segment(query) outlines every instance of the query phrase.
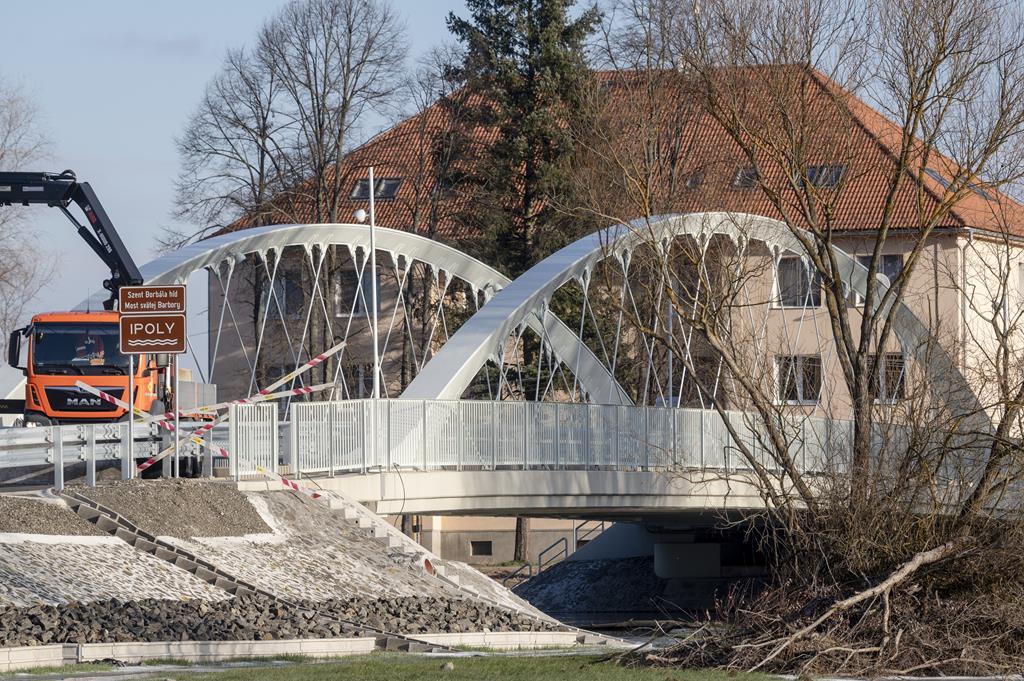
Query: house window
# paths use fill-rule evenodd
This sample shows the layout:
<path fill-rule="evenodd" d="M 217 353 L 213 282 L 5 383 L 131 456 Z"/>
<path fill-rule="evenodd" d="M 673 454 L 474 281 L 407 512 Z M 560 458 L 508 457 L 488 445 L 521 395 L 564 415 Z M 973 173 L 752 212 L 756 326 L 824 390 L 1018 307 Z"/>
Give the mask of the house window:
<path fill-rule="evenodd" d="M 470 550 L 471 556 L 493 556 L 493 550 L 492 541 L 470 541 Z"/>
<path fill-rule="evenodd" d="M 394 199 L 402 182 L 402 178 L 380 178 L 375 180 L 374 193 L 375 200 L 387 200 Z M 359 179 L 354 185 L 350 198 L 353 200 L 368 200 L 370 197 L 370 184 L 368 179 Z"/>
<path fill-rule="evenodd" d="M 683 178 L 683 188 L 686 190 L 693 190 L 698 188 L 702 185 L 705 178 L 705 175 L 703 171 L 696 171 L 691 173 L 690 173 Z"/>
<path fill-rule="evenodd" d="M 753 188 L 756 184 L 759 178 L 758 170 L 752 166 L 745 166 L 737 169 L 733 177 L 731 185 L 734 188 Z"/>
<path fill-rule="evenodd" d="M 784 256 L 778 260 L 776 281 L 777 285 L 777 299 L 779 307 L 818 307 L 821 302 L 821 287 L 820 276 L 816 273 L 812 274 L 809 264 L 802 258 L 795 256 Z"/>
<path fill-rule="evenodd" d="M 822 371 L 820 355 L 776 356 L 776 382 L 778 389 L 777 398 L 780 403 L 789 404 L 816 404 L 819 398 L 822 382 Z"/>
<path fill-rule="evenodd" d="M 902 254 L 882 254 L 879 266 L 879 273 L 884 275 L 890 283 L 896 279 L 901 274 L 904 263 Z M 855 260 L 861 265 L 868 269 L 870 264 L 872 255 L 858 255 Z M 857 306 L 862 306 L 864 302 L 863 298 L 858 294 L 854 292 L 851 297 L 853 304 Z"/>
<path fill-rule="evenodd" d="M 825 165 L 809 166 L 807 169 L 807 179 L 812 186 L 823 188 L 829 188 L 838 186 L 845 174 L 847 166 L 844 164 L 834 164 L 830 165 Z M 799 184 L 803 186 L 803 179 L 798 177 Z"/>
<path fill-rule="evenodd" d="M 871 374 L 869 386 L 869 390 L 875 401 L 891 403 L 903 399 L 904 395 L 905 359 L 901 353 L 886 353 L 871 358 L 876 364 L 876 370 Z"/>
<path fill-rule="evenodd" d="M 346 267 L 340 268 L 336 276 L 332 277 L 332 288 L 335 316 L 341 318 L 364 315 L 369 308 L 372 298 L 371 282 L 372 277 L 368 263 L 360 274 L 354 267 Z M 381 303 L 380 276 L 379 271 L 376 278 L 377 288 L 377 305 L 379 313 Z"/>
<path fill-rule="evenodd" d="M 302 317 L 305 311 L 305 292 L 302 286 L 301 272 L 280 266 L 273 276 L 273 285 L 271 289 L 264 288 L 261 299 L 261 308 L 267 311 L 268 318 L 297 318 Z"/>

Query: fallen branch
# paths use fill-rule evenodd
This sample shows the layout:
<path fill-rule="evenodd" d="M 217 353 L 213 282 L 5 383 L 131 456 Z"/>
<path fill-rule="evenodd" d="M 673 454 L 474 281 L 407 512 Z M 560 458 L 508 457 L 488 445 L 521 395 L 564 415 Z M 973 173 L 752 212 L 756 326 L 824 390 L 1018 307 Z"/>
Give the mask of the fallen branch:
<path fill-rule="evenodd" d="M 883 594 L 887 594 L 895 587 L 907 579 L 923 567 L 943 560 L 957 553 L 962 547 L 964 540 L 956 539 L 932 549 L 920 552 L 916 554 L 888 576 L 885 580 L 870 588 L 857 593 L 835 604 L 819 617 L 809 624 L 781 640 L 770 654 L 749 670 L 751 672 L 758 670 L 778 656 L 794 643 L 804 638 L 832 617 L 858 604 Z"/>

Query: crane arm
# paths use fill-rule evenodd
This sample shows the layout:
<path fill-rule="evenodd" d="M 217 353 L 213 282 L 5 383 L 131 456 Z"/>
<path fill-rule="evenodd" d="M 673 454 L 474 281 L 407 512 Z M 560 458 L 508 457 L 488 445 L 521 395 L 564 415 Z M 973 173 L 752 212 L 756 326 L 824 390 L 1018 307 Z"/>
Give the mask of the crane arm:
<path fill-rule="evenodd" d="M 61 173 L 0 172 L 0 205 L 15 205 L 44 204 L 59 208 L 76 227 L 79 235 L 109 268 L 111 277 L 103 282 L 103 287 L 112 293 L 104 305 L 105 309 L 113 309 L 120 286 L 142 284 L 143 280 L 138 268 L 92 188 L 85 182 L 78 182 L 74 173 L 67 170 Z M 89 228 L 80 223 L 68 209 L 72 202 L 78 206 L 87 219 Z"/>

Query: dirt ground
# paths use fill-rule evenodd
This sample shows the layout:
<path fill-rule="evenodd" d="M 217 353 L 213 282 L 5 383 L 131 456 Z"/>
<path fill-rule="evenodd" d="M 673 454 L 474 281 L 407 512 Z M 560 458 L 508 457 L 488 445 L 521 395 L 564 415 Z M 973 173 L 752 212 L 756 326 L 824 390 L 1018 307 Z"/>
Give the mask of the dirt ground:
<path fill-rule="evenodd" d="M 63 504 L 43 501 L 30 498 L 4 495 L 0 497 L 0 532 L 54 535 L 101 535 L 106 534 L 78 516 Z"/>
<path fill-rule="evenodd" d="M 116 481 L 96 487 L 84 487 L 78 490 L 85 496 L 127 517 L 145 531 L 158 536 L 171 536 L 183 538 L 200 537 L 235 536 L 272 532 L 246 497 L 231 484 L 185 479 L 145 480 Z"/>
<path fill-rule="evenodd" d="M 522 566 L 518 565 L 472 565 L 472 567 L 499 583 L 508 588 L 514 588 L 529 579 L 529 573 L 525 570 L 513 578 L 503 582 L 503 580 Z"/>

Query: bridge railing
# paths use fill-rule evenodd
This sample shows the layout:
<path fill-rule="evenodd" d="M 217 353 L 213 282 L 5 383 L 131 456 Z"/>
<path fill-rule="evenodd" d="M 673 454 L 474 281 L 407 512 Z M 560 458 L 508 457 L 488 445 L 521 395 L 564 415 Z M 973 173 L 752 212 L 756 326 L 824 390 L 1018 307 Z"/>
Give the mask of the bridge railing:
<path fill-rule="evenodd" d="M 722 415 L 710 410 L 539 402 L 395 400 L 292 403 L 288 428 L 288 442 L 280 461 L 297 474 L 316 475 L 399 468 L 419 470 L 504 469 L 578 469 L 607 468 L 645 470 L 672 468 L 742 470 L 750 467 L 735 445 Z M 835 459 L 849 433 L 850 422 L 805 417 L 794 423 L 793 455 L 800 469 L 813 471 L 836 465 Z M 757 438 L 750 414 L 730 411 L 725 416 L 764 465 L 772 466 Z M 239 440 L 241 458 L 253 458 Z M 261 448 L 258 457 L 267 457 L 267 447 Z M 263 418 L 270 420 L 277 418 L 268 410 Z"/>

